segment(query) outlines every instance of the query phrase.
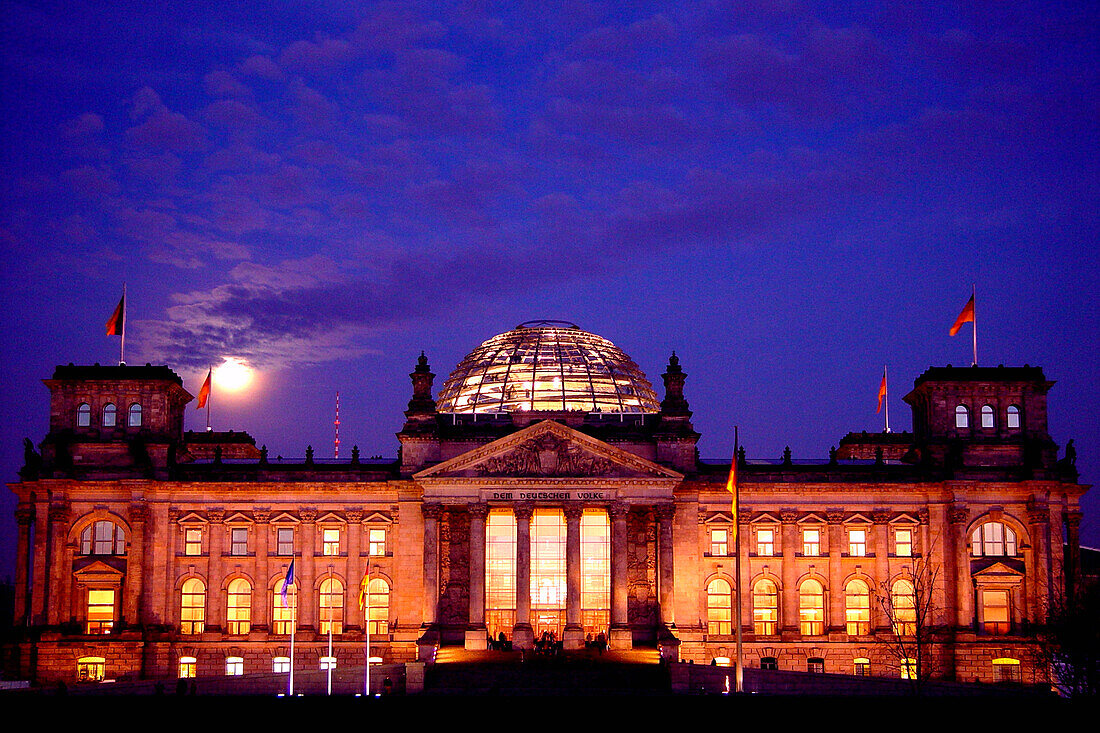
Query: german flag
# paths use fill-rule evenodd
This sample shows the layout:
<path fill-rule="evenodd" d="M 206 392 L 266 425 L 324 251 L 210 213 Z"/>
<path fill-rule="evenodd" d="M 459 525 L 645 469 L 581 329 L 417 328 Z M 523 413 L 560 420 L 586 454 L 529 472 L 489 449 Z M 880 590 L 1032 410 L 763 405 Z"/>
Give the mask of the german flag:
<path fill-rule="evenodd" d="M 201 409 L 206 406 L 208 400 L 210 395 L 211 387 L 212 368 L 208 371 L 208 375 L 199 391 L 197 409 Z"/>
<path fill-rule="evenodd" d="M 125 293 L 124 293 L 112 315 L 106 324 L 106 335 L 111 336 L 119 336 L 124 333 L 125 319 Z"/>
<path fill-rule="evenodd" d="M 964 323 L 969 322 L 973 323 L 975 320 L 975 308 L 974 295 L 972 295 L 960 313 L 949 332 L 949 336 L 955 336 L 958 332 Z"/>
<path fill-rule="evenodd" d="M 884 369 L 884 373 L 878 392 L 878 407 L 876 410 L 876 414 L 882 411 L 883 400 L 887 393 L 887 378 L 885 368 Z"/>

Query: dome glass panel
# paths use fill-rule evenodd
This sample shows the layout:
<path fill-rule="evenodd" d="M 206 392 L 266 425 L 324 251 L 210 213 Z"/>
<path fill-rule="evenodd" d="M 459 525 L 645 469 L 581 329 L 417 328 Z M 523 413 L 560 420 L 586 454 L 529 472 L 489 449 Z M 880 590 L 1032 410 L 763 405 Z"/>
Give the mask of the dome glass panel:
<path fill-rule="evenodd" d="M 522 411 L 575 411 L 621 413 L 657 413 L 660 407 L 656 394 L 642 371 L 625 353 L 608 340 L 563 321 L 530 321 L 485 341 L 462 361 L 444 383 L 437 400 L 438 410 L 445 413 L 492 413 Z"/>

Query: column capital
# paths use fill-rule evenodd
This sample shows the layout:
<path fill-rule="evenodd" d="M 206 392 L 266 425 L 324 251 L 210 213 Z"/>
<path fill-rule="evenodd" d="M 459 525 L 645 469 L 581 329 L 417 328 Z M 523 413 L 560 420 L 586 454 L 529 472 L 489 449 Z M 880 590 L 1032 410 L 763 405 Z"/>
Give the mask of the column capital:
<path fill-rule="evenodd" d="M 475 503 L 467 505 L 467 510 L 472 517 L 476 517 L 484 520 L 487 516 L 489 512 L 489 508 L 487 504 L 482 502 Z"/>
<path fill-rule="evenodd" d="M 224 509 L 219 507 L 215 507 L 208 510 L 206 514 L 208 521 L 213 524 L 222 523 L 226 513 Z"/>
<path fill-rule="evenodd" d="M 517 519 L 522 519 L 529 520 L 533 514 L 534 506 L 529 502 L 518 502 L 513 505 L 513 511 Z"/>
<path fill-rule="evenodd" d="M 930 512 L 927 507 L 923 507 L 917 511 L 917 516 L 919 524 L 928 526 L 930 523 Z"/>
<path fill-rule="evenodd" d="M 15 517 L 18 525 L 29 525 L 33 523 L 35 516 L 35 510 L 33 505 L 29 504 L 18 504 L 15 513 Z"/>
<path fill-rule="evenodd" d="M 782 523 L 787 524 L 792 524 L 797 520 L 799 512 L 794 508 L 781 508 L 779 512 Z"/>
<path fill-rule="evenodd" d="M 424 518 L 427 519 L 438 520 L 442 518 L 444 511 L 442 504 L 438 503 L 424 503 L 421 507 Z"/>
<path fill-rule="evenodd" d="M 828 524 L 841 524 L 843 521 L 845 513 L 842 509 L 836 508 L 828 508 L 825 512 Z"/>
<path fill-rule="evenodd" d="M 362 519 L 365 512 L 361 509 L 355 508 L 345 509 L 344 513 L 345 519 L 349 524 L 357 524 L 362 522 Z"/>
<path fill-rule="evenodd" d="M 949 508 L 948 517 L 950 524 L 957 525 L 965 523 L 969 516 L 969 509 L 965 505 L 959 504 L 954 504 Z"/>
<path fill-rule="evenodd" d="M 663 522 L 666 522 L 673 519 L 675 514 L 675 505 L 671 502 L 663 502 L 655 505 L 654 509 L 659 520 Z"/>
<path fill-rule="evenodd" d="M 1063 513 L 1063 520 L 1068 529 L 1073 530 L 1078 530 L 1084 514 L 1081 511 L 1071 510 Z"/>
<path fill-rule="evenodd" d="M 883 508 L 876 508 L 871 511 L 873 522 L 876 524 L 888 524 L 891 518 L 893 513 L 891 510 Z"/>
<path fill-rule="evenodd" d="M 567 520 L 578 520 L 582 517 L 584 508 L 581 504 L 571 503 L 565 505 L 563 510 Z"/>
<path fill-rule="evenodd" d="M 143 523 L 148 521 L 150 511 L 147 505 L 144 502 L 131 504 L 129 508 L 129 517 L 131 522 L 136 523 Z"/>
<path fill-rule="evenodd" d="M 255 508 L 252 512 L 252 516 L 255 522 L 259 524 L 265 524 L 269 522 L 272 515 L 271 509 L 267 507 L 261 507 L 259 508 Z"/>
<path fill-rule="evenodd" d="M 616 521 L 625 520 L 629 511 L 628 505 L 625 502 L 617 501 L 611 503 L 608 508 L 609 515 L 612 521 Z"/>
<path fill-rule="evenodd" d="M 51 522 L 68 522 L 70 515 L 70 507 L 67 503 L 60 503 L 50 504 L 48 510 L 48 520 Z"/>
<path fill-rule="evenodd" d="M 314 523 L 318 515 L 318 510 L 313 507 L 304 507 L 299 510 L 299 515 L 303 523 Z"/>
<path fill-rule="evenodd" d="M 752 516 L 753 512 L 748 509 L 739 509 L 737 518 L 740 525 L 746 527 L 748 527 L 751 523 Z"/>

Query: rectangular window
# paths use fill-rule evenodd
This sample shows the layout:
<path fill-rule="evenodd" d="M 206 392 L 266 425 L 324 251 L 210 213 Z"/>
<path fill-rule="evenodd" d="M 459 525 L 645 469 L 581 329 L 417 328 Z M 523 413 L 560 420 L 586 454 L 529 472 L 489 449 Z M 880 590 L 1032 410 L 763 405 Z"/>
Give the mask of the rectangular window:
<path fill-rule="evenodd" d="M 895 555 L 899 557 L 911 557 L 913 548 L 912 543 L 913 537 L 911 529 L 897 529 L 895 532 Z"/>
<path fill-rule="evenodd" d="M 871 676 L 870 661 L 866 658 L 857 658 L 854 663 L 854 674 L 857 676 Z"/>
<path fill-rule="evenodd" d="M 1010 615 L 1009 594 L 1007 590 L 983 590 L 982 594 L 983 616 L 983 630 L 989 634 L 1008 634 L 1010 629 Z"/>
<path fill-rule="evenodd" d="M 277 555 L 282 556 L 293 556 L 294 552 L 294 531 L 293 527 L 277 527 Z"/>
<path fill-rule="evenodd" d="M 197 662 L 195 657 L 186 656 L 180 658 L 179 665 L 179 670 L 178 677 L 184 679 L 195 678 L 197 675 Z"/>
<path fill-rule="evenodd" d="M 775 533 L 774 529 L 766 528 L 768 529 L 761 528 L 756 530 L 757 544 L 757 556 L 774 556 L 774 545 Z"/>
<path fill-rule="evenodd" d="M 340 532 L 339 528 L 323 528 L 322 533 L 323 555 L 328 556 L 336 556 L 340 555 Z"/>
<path fill-rule="evenodd" d="M 803 529 L 803 549 L 802 554 L 805 556 L 818 556 L 820 553 L 820 529 Z"/>
<path fill-rule="evenodd" d="M 247 528 L 243 527 L 233 527 L 231 530 L 231 555 L 238 556 L 242 556 L 247 555 Z"/>
<path fill-rule="evenodd" d="M 186 528 L 184 531 L 184 554 L 188 556 L 198 556 L 202 554 L 202 532 L 201 528 Z"/>
<path fill-rule="evenodd" d="M 849 546 L 848 555 L 854 557 L 862 557 L 866 556 L 867 540 L 867 534 L 865 529 L 851 529 L 848 531 L 849 541 Z"/>
<path fill-rule="evenodd" d="M 86 634 L 109 634 L 113 628 L 114 616 L 115 589 L 90 589 L 88 595 Z"/>
<path fill-rule="evenodd" d="M 729 533 L 727 529 L 710 529 L 710 555 L 720 557 L 729 555 L 728 537 Z"/>
<path fill-rule="evenodd" d="M 289 657 L 275 657 L 273 660 L 272 669 L 273 673 L 289 673 L 290 669 L 290 661 Z"/>
<path fill-rule="evenodd" d="M 239 657 L 228 657 L 226 660 L 226 676 L 240 676 L 244 674 L 243 669 L 243 658 Z"/>
<path fill-rule="evenodd" d="M 386 528 L 372 528 L 368 530 L 369 556 L 386 556 Z"/>

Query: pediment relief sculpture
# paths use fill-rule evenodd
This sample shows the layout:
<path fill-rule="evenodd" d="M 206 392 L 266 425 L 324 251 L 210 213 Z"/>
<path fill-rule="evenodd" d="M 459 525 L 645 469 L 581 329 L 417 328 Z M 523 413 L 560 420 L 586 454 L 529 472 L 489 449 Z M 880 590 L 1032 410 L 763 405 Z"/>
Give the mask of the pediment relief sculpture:
<path fill-rule="evenodd" d="M 525 440 L 512 450 L 497 456 L 491 457 L 472 468 L 478 476 L 595 476 L 606 476 L 615 473 L 616 465 L 610 460 L 585 451 L 572 442 L 554 433 L 547 432 Z"/>

